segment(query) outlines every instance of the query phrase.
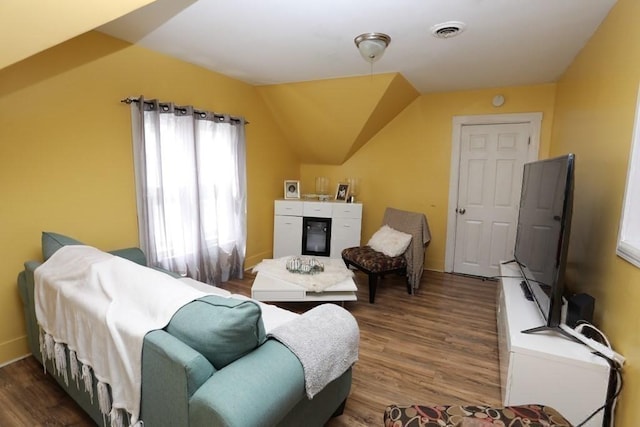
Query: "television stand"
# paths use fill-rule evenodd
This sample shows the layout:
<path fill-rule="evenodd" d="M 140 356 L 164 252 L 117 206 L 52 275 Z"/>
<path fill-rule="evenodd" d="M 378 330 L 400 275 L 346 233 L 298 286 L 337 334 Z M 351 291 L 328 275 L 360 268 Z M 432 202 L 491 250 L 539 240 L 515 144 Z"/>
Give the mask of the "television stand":
<path fill-rule="evenodd" d="M 610 367 L 605 360 L 593 354 L 591 349 L 584 345 L 568 339 L 554 331 L 537 331 L 540 333 L 524 333 L 523 331 L 537 328 L 545 322 L 536 305 L 525 298 L 519 284 L 522 279 L 517 264 L 500 265 L 501 276 L 507 276 L 500 279 L 497 312 L 497 321 L 502 399 L 502 405 L 509 406 L 536 403 L 551 406 L 557 410 L 574 425 L 583 421 L 595 410 L 606 403 L 608 390 Z M 605 411 L 601 411 L 584 425 L 590 427 L 601 427 Z"/>

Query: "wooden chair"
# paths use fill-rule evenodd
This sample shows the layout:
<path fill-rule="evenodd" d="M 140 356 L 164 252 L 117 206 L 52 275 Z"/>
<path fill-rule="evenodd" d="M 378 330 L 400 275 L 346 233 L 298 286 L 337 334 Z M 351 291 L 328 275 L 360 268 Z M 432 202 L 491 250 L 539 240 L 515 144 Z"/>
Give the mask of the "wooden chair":
<path fill-rule="evenodd" d="M 422 213 L 405 211 L 387 207 L 383 219 L 383 225 L 387 225 L 392 228 L 412 235 L 412 240 L 404 254 L 395 257 L 391 257 L 375 250 L 369 246 L 347 248 L 342 251 L 342 258 L 347 267 L 352 266 L 362 271 L 368 275 L 369 295 L 369 303 L 374 303 L 378 280 L 387 274 L 394 273 L 405 274 L 407 278 L 407 289 L 409 294 L 413 294 L 414 290 L 418 288 L 423 269 L 425 249 L 430 241 L 430 234 L 426 216 Z"/>

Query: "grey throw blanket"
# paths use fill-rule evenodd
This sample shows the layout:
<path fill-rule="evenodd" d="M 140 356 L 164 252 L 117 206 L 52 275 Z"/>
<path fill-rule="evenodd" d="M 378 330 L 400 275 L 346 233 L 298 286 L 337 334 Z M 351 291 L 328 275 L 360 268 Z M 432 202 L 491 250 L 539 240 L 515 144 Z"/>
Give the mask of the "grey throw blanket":
<path fill-rule="evenodd" d="M 411 242 L 404 255 L 407 263 L 407 274 L 409 283 L 413 289 L 417 289 L 419 286 L 424 267 L 424 261 L 425 249 L 431 239 L 430 232 L 426 217 L 423 213 L 411 212 L 388 207 L 385 211 L 383 219 L 383 223 L 394 229 L 413 235 Z"/>
<path fill-rule="evenodd" d="M 356 320 L 348 311 L 335 304 L 322 304 L 304 313 L 300 316 L 273 329 L 268 335 L 276 339 L 289 348 L 299 359 L 303 367 L 305 379 L 306 396 L 311 399 L 327 385 L 341 375 L 358 360 L 359 330 Z"/>

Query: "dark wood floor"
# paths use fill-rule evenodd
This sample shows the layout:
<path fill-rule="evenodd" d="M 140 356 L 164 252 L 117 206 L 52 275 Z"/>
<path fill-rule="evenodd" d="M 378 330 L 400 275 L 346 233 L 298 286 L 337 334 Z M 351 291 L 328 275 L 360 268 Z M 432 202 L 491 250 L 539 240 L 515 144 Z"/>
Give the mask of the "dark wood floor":
<path fill-rule="evenodd" d="M 375 304 L 368 304 L 367 277 L 359 273 L 355 276 L 359 288 L 357 301 L 344 304 L 357 320 L 361 330 L 360 357 L 355 367 L 352 388 L 344 414 L 330 421 L 328 427 L 381 425 L 384 408 L 390 404 L 459 404 L 466 403 L 496 405 L 500 403 L 500 393 L 495 314 L 497 286 L 495 282 L 435 272 L 425 271 L 419 291 L 415 296 L 408 295 L 403 279 L 399 277 L 386 277 L 379 287 Z M 42 369 L 35 359 L 30 357 L 0 369 L 0 427 L 42 426 L 91 426 L 92 422 Z M 244 280 L 234 280 L 222 286 L 233 292 L 249 296 L 253 275 L 247 274 Z M 297 304 L 287 303 L 280 306 L 298 312 L 312 308 L 312 304 Z"/>

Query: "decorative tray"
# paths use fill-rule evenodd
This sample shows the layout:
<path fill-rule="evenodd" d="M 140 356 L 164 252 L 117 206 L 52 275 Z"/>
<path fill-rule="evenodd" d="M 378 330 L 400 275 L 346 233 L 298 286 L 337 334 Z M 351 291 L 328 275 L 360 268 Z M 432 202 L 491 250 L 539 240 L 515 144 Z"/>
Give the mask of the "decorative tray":
<path fill-rule="evenodd" d="M 320 273 L 324 271 L 324 265 L 316 259 L 312 257 L 303 257 L 295 256 L 290 258 L 286 262 L 286 268 L 289 272 L 293 273 L 302 274 L 316 274 Z"/>

